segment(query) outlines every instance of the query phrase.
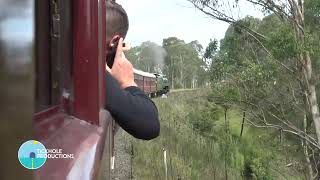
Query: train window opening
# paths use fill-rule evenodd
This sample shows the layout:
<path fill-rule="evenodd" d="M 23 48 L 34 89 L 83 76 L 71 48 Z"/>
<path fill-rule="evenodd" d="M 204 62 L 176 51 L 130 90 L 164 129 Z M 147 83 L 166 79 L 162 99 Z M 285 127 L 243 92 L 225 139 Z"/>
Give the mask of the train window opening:
<path fill-rule="evenodd" d="M 37 112 L 41 111 L 50 107 L 51 103 L 51 72 L 50 43 L 51 45 L 50 36 L 50 19 L 49 21 L 50 13 L 49 0 L 44 0 L 42 1 L 37 1 L 36 4 L 36 50 L 35 57 L 36 55 L 35 72 L 35 79 L 36 83 L 35 92 L 35 111 Z"/>
<path fill-rule="evenodd" d="M 61 104 L 63 93 L 72 94 L 72 57 L 73 59 L 72 50 L 72 1 L 70 0 L 65 1 L 61 0 L 42 0 L 40 1 L 36 1 L 36 48 L 35 79 L 36 83 L 35 88 L 35 112 L 39 112 L 54 106 Z"/>

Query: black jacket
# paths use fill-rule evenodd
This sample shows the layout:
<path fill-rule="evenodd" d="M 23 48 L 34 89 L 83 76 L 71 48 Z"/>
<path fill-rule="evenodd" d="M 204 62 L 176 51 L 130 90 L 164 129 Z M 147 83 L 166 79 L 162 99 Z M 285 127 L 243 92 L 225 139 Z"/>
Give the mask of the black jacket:
<path fill-rule="evenodd" d="M 145 95 L 145 93 L 137 87 L 128 87 L 125 89 L 121 89 L 119 84 L 108 72 L 106 75 L 106 108 L 111 114 L 117 123 L 127 132 L 133 136 L 139 139 L 149 140 L 155 138 L 159 135 L 160 131 L 160 125 L 158 116 L 158 112 L 157 108 L 151 99 Z"/>

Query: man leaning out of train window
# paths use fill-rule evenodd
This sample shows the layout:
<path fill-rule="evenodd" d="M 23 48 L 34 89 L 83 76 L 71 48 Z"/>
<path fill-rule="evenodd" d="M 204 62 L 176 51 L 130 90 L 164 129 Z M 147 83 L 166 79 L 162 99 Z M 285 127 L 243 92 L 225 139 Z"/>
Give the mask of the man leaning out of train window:
<path fill-rule="evenodd" d="M 106 18 L 107 32 L 107 44 L 108 48 L 107 53 L 106 78 L 106 109 L 109 110 L 115 120 L 126 132 L 139 139 L 149 140 L 159 136 L 160 130 L 160 126 L 157 108 L 151 99 L 141 90 L 137 86 L 134 80 L 133 66 L 126 58 L 123 52 L 129 49 L 124 45 L 123 40 L 127 33 L 129 25 L 128 16 L 123 8 L 113 0 L 107 0 Z"/>

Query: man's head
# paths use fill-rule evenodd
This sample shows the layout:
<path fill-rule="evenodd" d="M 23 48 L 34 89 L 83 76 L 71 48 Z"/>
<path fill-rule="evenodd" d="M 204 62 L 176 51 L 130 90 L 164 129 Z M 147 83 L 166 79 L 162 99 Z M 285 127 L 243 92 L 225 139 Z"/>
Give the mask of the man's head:
<path fill-rule="evenodd" d="M 123 8 L 122 7 L 122 6 L 116 3 L 115 0 L 107 0 L 106 9 L 106 19 L 107 31 L 106 35 L 107 39 L 107 43 L 111 43 L 110 42 L 114 37 L 118 35 L 119 36 L 125 38 L 126 35 L 129 27 L 129 22 L 127 14 Z"/>

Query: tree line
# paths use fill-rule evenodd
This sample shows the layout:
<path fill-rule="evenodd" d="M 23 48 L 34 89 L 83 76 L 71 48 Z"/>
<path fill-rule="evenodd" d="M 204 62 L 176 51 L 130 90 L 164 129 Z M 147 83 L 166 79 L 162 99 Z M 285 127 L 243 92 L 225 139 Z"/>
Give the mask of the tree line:
<path fill-rule="evenodd" d="M 170 83 L 171 89 L 180 88 L 197 88 L 206 86 L 209 82 L 209 70 L 209 65 L 204 57 L 204 51 L 202 45 L 196 40 L 188 43 L 176 37 L 170 37 L 163 40 L 162 46 L 150 41 L 144 42 L 139 46 L 134 47 L 125 54 L 131 62 L 135 68 L 148 72 L 153 73 L 160 73 L 166 75 Z"/>

